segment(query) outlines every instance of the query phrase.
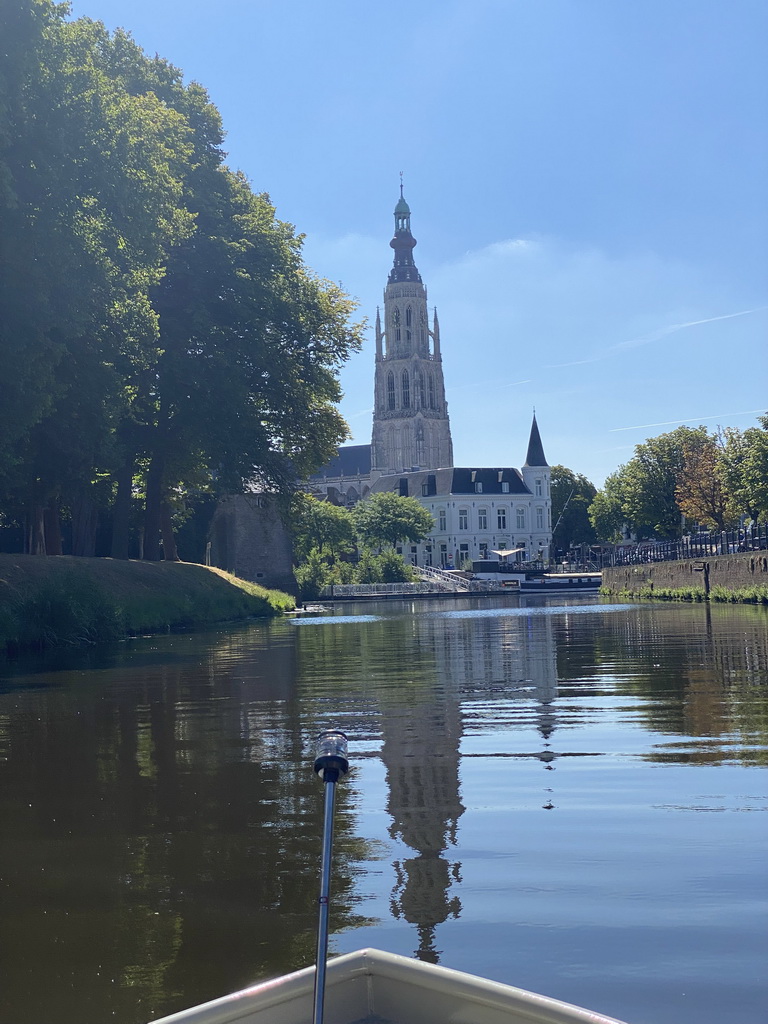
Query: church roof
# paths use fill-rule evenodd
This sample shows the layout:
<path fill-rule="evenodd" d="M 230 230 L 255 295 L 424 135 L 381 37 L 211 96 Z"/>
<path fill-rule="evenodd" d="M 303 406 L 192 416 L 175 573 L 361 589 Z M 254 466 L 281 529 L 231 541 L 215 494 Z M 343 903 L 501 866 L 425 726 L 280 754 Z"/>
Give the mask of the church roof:
<path fill-rule="evenodd" d="M 311 476 L 311 480 L 321 480 L 328 478 L 367 476 L 371 474 L 371 444 L 362 444 L 360 445 L 348 445 L 340 447 L 337 456 Z"/>
<path fill-rule="evenodd" d="M 544 467 L 548 466 L 543 449 L 535 414 L 534 412 L 526 459 L 524 467 Z"/>

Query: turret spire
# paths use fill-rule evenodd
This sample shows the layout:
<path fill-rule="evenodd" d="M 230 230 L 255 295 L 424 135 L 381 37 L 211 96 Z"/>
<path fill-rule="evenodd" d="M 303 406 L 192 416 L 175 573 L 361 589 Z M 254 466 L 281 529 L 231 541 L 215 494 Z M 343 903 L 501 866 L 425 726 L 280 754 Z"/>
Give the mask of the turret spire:
<path fill-rule="evenodd" d="M 526 460 L 523 466 L 528 467 L 548 467 L 544 452 L 534 410 Z"/>

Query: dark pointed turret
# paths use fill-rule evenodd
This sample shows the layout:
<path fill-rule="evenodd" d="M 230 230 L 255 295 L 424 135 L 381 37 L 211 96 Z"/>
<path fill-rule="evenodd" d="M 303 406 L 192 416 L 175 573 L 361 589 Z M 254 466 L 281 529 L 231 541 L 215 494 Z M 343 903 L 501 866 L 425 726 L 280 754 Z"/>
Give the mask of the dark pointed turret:
<path fill-rule="evenodd" d="M 543 449 L 535 414 L 534 412 L 527 453 L 526 460 L 524 464 L 525 467 L 546 467 L 548 466 Z"/>
<path fill-rule="evenodd" d="M 403 186 L 401 181 L 400 190 L 400 197 L 394 211 L 395 225 L 395 232 L 390 244 L 394 251 L 394 265 L 388 279 L 390 283 L 395 282 L 415 281 L 421 283 L 421 277 L 415 265 L 413 257 L 413 250 L 417 243 L 411 232 L 410 223 L 410 209 L 403 195 Z"/>

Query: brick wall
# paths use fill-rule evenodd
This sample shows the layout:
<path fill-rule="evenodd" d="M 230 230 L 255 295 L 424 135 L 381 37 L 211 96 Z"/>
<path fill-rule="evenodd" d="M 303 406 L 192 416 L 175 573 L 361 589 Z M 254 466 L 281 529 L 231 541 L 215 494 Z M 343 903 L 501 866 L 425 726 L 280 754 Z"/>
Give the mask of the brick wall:
<path fill-rule="evenodd" d="M 678 589 L 704 588 L 705 567 L 708 571 L 710 587 L 721 586 L 731 589 L 736 589 L 768 584 L 768 552 L 757 552 L 711 556 L 707 558 L 623 566 L 603 569 L 603 585 L 615 592 L 624 591 L 635 592 L 646 587 Z"/>
<path fill-rule="evenodd" d="M 249 493 L 245 495 L 232 496 L 222 500 L 215 511 L 210 530 L 210 563 L 243 579 L 268 588 L 283 590 L 296 596 L 298 591 L 292 568 L 292 547 L 290 535 L 282 522 L 274 495 Z"/>

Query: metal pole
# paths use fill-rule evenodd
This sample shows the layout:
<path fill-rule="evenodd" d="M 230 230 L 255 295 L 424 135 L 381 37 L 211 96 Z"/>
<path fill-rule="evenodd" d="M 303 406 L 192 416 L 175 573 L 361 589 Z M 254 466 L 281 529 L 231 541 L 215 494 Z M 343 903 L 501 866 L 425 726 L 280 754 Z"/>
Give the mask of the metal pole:
<path fill-rule="evenodd" d="M 318 927 L 315 982 L 313 1001 L 313 1024 L 323 1024 L 328 937 L 329 925 L 330 884 L 332 856 L 335 792 L 337 780 L 348 771 L 347 748 L 347 736 L 342 732 L 335 730 L 322 733 L 317 737 L 317 754 L 314 765 L 315 772 L 322 778 L 324 785 L 324 817 L 321 864 Z"/>

